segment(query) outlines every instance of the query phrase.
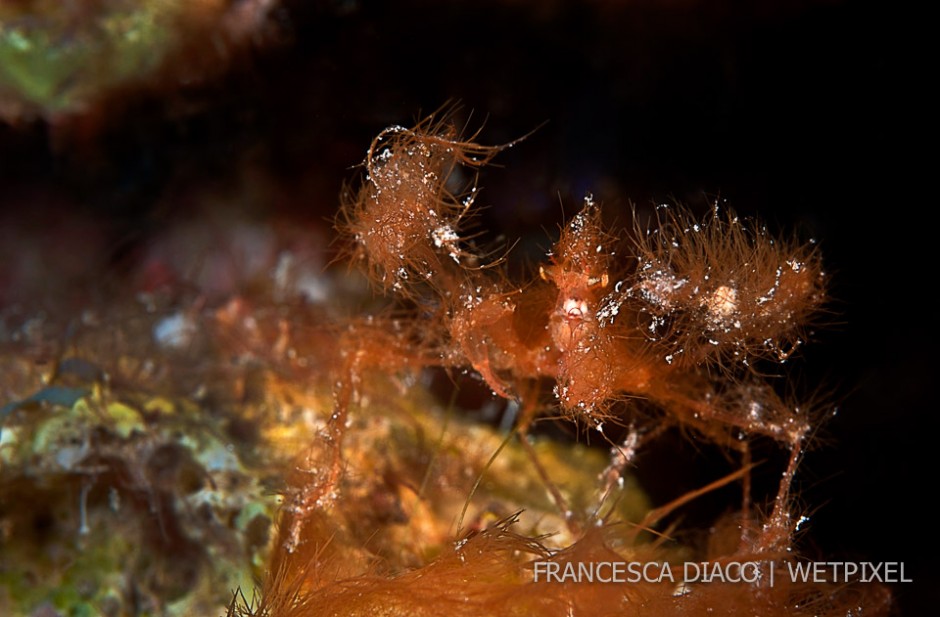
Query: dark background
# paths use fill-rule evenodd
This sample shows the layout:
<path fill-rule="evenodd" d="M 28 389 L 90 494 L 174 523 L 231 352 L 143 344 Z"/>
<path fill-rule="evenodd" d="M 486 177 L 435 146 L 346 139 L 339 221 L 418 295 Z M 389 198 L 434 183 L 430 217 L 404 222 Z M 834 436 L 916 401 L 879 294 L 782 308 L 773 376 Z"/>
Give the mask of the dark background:
<path fill-rule="evenodd" d="M 0 202 L 7 231 L 17 228 L 25 201 L 44 212 L 96 221 L 95 241 L 106 243 L 110 265 L 119 271 L 160 228 L 188 214 L 184 193 L 199 183 L 236 184 L 246 169 L 260 169 L 277 181 L 282 197 L 266 206 L 272 216 L 302 217 L 318 225 L 335 210 L 341 183 L 353 177 L 371 137 L 388 124 L 408 124 L 449 101 L 459 101 L 470 127 L 482 127 L 481 142 L 502 144 L 543 126 L 517 147 L 501 155 L 483 177 L 484 224 L 497 230 L 490 239 L 525 237 L 516 254 L 533 255 L 550 244 L 546 238 L 589 190 L 626 225 L 631 207 L 679 200 L 702 212 L 718 197 L 745 215 L 758 215 L 776 230 L 796 230 L 819 241 L 833 282 L 830 315 L 796 364 L 797 380 L 807 392 L 826 390 L 839 409 L 800 470 L 801 500 L 813 511 L 807 544 L 821 556 L 848 560 L 903 561 L 916 583 L 894 588 L 905 614 L 927 608 L 927 588 L 939 573 L 928 549 L 936 466 L 929 453 L 937 424 L 928 405 L 934 308 L 923 292 L 936 277 L 926 269 L 927 246 L 934 242 L 923 213 L 933 205 L 909 148 L 925 130 L 906 16 L 863 2 L 653 2 L 479 1 L 446 2 L 289 2 L 272 16 L 273 32 L 255 49 L 232 55 L 229 68 L 196 84 L 165 84 L 108 98 L 90 120 L 28 121 L 0 127 Z"/>

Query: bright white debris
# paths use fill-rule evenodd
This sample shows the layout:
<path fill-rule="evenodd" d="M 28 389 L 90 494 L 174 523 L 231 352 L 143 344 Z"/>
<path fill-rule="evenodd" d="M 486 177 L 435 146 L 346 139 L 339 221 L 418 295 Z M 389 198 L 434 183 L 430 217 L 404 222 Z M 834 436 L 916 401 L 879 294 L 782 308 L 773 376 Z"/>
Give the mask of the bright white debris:
<path fill-rule="evenodd" d="M 197 326 L 192 316 L 182 312 L 177 312 L 157 322 L 153 328 L 153 336 L 156 343 L 163 348 L 181 349 L 191 344 L 197 332 Z"/>

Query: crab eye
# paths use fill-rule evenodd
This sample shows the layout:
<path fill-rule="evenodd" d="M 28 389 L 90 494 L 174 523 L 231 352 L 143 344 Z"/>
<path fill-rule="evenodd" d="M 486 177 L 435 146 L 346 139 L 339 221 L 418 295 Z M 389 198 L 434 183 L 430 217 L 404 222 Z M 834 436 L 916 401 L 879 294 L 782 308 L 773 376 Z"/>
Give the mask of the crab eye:
<path fill-rule="evenodd" d="M 588 311 L 588 307 L 585 301 L 575 298 L 569 298 L 565 300 L 563 307 L 563 312 L 566 318 L 570 320 L 582 320 Z"/>

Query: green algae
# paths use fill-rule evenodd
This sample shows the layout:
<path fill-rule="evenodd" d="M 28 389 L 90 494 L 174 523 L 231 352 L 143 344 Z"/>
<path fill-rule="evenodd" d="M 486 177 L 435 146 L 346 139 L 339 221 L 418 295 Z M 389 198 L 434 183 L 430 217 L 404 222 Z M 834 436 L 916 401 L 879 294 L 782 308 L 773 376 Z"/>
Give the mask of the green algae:
<path fill-rule="evenodd" d="M 28 615 L 44 605 L 64 616 L 105 615 L 179 615 L 212 614 L 229 601 L 233 589 L 251 584 L 260 575 L 278 499 L 258 481 L 263 470 L 245 468 L 236 445 L 223 442 L 220 421 L 191 403 L 177 403 L 165 398 L 146 398 L 139 408 L 134 401 L 147 394 L 133 391 L 115 392 L 98 384 L 90 384 L 70 407 L 35 394 L 30 405 L 16 405 L 5 419 L 0 452 L 0 612 L 6 615 Z M 187 417 L 166 411 L 180 407 L 199 414 Z M 181 569 L 175 560 L 181 557 L 187 565 Z"/>
<path fill-rule="evenodd" d="M 158 1 L 140 2 L 112 1 L 101 5 L 96 12 L 89 8 L 87 14 L 80 14 L 81 9 L 65 10 L 57 2 L 31 2 L 27 8 L 0 7 L 0 91 L 13 96 L 28 108 L 34 109 L 47 116 L 79 110 L 107 90 L 128 82 L 139 80 L 158 69 L 166 56 L 179 45 L 179 33 L 175 25 L 183 16 L 187 3 Z"/>

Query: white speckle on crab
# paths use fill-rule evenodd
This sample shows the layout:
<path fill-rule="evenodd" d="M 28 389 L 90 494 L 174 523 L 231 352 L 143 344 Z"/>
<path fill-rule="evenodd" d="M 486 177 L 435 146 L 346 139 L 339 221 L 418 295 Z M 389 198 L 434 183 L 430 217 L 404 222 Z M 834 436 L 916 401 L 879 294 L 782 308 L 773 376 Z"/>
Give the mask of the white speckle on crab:
<path fill-rule="evenodd" d="M 563 313 L 568 320 L 578 320 L 583 319 L 588 312 L 588 306 L 585 301 L 575 298 L 569 298 L 565 300 L 563 307 Z"/>

